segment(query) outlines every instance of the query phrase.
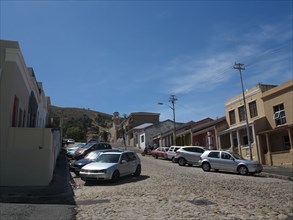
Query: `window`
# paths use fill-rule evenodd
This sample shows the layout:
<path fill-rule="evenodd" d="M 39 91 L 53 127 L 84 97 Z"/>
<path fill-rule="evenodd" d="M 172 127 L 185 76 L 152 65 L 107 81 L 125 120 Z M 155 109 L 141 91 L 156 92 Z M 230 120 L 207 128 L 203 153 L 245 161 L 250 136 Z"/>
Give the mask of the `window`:
<path fill-rule="evenodd" d="M 144 135 L 142 135 L 141 138 L 141 143 L 144 143 Z"/>
<path fill-rule="evenodd" d="M 244 136 L 242 136 L 243 145 L 248 145 L 248 136 L 246 135 Z"/>
<path fill-rule="evenodd" d="M 252 101 L 254 102 L 250 102 L 249 105 L 250 117 L 252 118 L 258 116 L 257 108 L 256 101 Z"/>
<path fill-rule="evenodd" d="M 224 159 L 229 159 L 227 160 L 231 159 L 231 155 L 225 152 L 222 152 L 221 154 L 221 158 Z"/>
<path fill-rule="evenodd" d="M 244 106 L 242 106 L 238 108 L 239 116 L 239 118 L 240 122 L 245 121 L 245 111 Z"/>
<path fill-rule="evenodd" d="M 284 106 L 285 105 L 281 104 L 273 107 L 274 113 L 274 117 L 273 117 L 275 121 L 276 126 L 277 126 L 281 125 L 286 124 L 286 117 L 285 113 Z"/>
<path fill-rule="evenodd" d="M 283 143 L 284 149 L 285 150 L 290 150 L 291 146 L 290 147 L 290 142 L 289 135 L 285 135 L 284 137 L 283 135 L 283 141 L 284 145 Z"/>
<path fill-rule="evenodd" d="M 220 152 L 210 152 L 208 156 L 208 157 L 215 158 L 220 158 Z"/>
<path fill-rule="evenodd" d="M 235 116 L 235 110 L 231 110 L 233 111 L 229 111 L 229 115 L 230 123 L 231 125 L 236 123 Z"/>

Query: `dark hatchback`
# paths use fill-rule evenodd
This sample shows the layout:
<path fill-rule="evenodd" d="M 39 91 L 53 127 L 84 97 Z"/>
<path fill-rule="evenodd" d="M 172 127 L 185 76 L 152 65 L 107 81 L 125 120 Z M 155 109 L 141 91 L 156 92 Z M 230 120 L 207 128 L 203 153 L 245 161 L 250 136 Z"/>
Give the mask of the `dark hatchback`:
<path fill-rule="evenodd" d="M 77 160 L 84 158 L 87 154 L 93 151 L 98 150 L 112 149 L 112 147 L 109 143 L 105 143 L 99 142 L 101 143 L 94 142 L 93 143 L 89 143 L 83 146 L 76 151 L 75 152 L 72 156 L 72 159 Z"/>
<path fill-rule="evenodd" d="M 95 162 L 96 160 L 102 153 L 107 152 L 120 152 L 120 150 L 104 149 L 102 150 L 96 150 L 89 153 L 82 159 L 75 161 L 74 162 L 70 164 L 70 171 L 73 172 L 78 176 L 80 171 L 82 167 L 92 162 Z"/>

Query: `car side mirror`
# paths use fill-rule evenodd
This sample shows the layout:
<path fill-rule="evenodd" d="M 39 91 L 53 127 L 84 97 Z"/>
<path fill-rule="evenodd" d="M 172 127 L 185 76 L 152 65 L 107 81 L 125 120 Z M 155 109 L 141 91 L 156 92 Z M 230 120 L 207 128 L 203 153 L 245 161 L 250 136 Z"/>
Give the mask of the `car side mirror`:
<path fill-rule="evenodd" d="M 123 164 L 128 162 L 126 160 L 122 160 L 121 163 Z"/>

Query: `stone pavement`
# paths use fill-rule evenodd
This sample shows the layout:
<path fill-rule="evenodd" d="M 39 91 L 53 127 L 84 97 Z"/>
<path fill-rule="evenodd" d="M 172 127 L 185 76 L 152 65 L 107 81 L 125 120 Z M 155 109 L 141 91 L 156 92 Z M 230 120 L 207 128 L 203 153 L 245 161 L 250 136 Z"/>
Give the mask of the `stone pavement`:
<path fill-rule="evenodd" d="M 47 204 L 66 204 L 75 205 L 73 188 L 74 186 L 74 182 L 70 174 L 68 161 L 66 157 L 65 150 L 62 150 L 56 162 L 56 166 L 54 172 L 53 178 L 49 186 L 35 187 L 0 187 L 0 203 L 24 203 Z M 293 169 L 291 168 L 277 167 L 264 165 L 263 173 L 262 171 L 261 175 L 263 176 L 276 178 L 293 181 Z M 127 150 L 133 150 L 139 153 L 140 149 L 133 147 L 126 147 Z M 121 149 L 125 149 L 124 147 L 116 147 Z"/>
<path fill-rule="evenodd" d="M 46 205 L 46 212 L 49 213 L 53 206 L 49 207 L 48 204 L 57 206 L 59 219 L 65 219 L 61 217 L 66 215 L 66 219 L 75 219 L 75 213 L 74 208 L 76 205 L 73 188 L 74 187 L 74 182 L 70 174 L 68 161 L 65 154 L 65 150 L 62 150 L 57 160 L 52 181 L 49 186 L 39 187 L 0 187 L 0 207 L 2 212 L 1 215 L 5 214 L 9 215 L 9 212 L 5 213 L 3 210 L 11 210 L 11 205 L 15 204 L 16 211 L 14 208 L 14 213 L 18 211 L 19 215 L 16 219 L 20 216 L 22 212 L 28 208 L 18 209 L 16 205 L 28 205 L 37 206 L 35 204 Z M 293 180 L 293 173 L 292 168 L 274 167 L 265 165 L 261 176 L 283 179 L 288 181 Z M 35 212 L 30 214 L 30 218 L 23 218 L 26 219 L 37 219 L 33 217 L 44 215 L 43 208 L 37 207 L 39 208 L 34 208 Z M 140 149 L 132 147 L 126 147 L 127 150 L 133 150 L 140 153 Z M 120 147 L 112 146 L 115 148 L 124 149 L 124 147 Z"/>

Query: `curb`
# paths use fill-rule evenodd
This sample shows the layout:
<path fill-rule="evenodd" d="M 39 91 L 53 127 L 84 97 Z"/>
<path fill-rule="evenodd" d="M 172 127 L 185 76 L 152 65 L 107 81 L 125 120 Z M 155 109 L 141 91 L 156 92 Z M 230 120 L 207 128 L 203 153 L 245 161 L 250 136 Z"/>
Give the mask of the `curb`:
<path fill-rule="evenodd" d="M 286 176 L 274 174 L 269 173 L 265 172 L 262 172 L 258 175 L 265 177 L 275 178 L 284 180 L 293 181 L 293 176 Z"/>

